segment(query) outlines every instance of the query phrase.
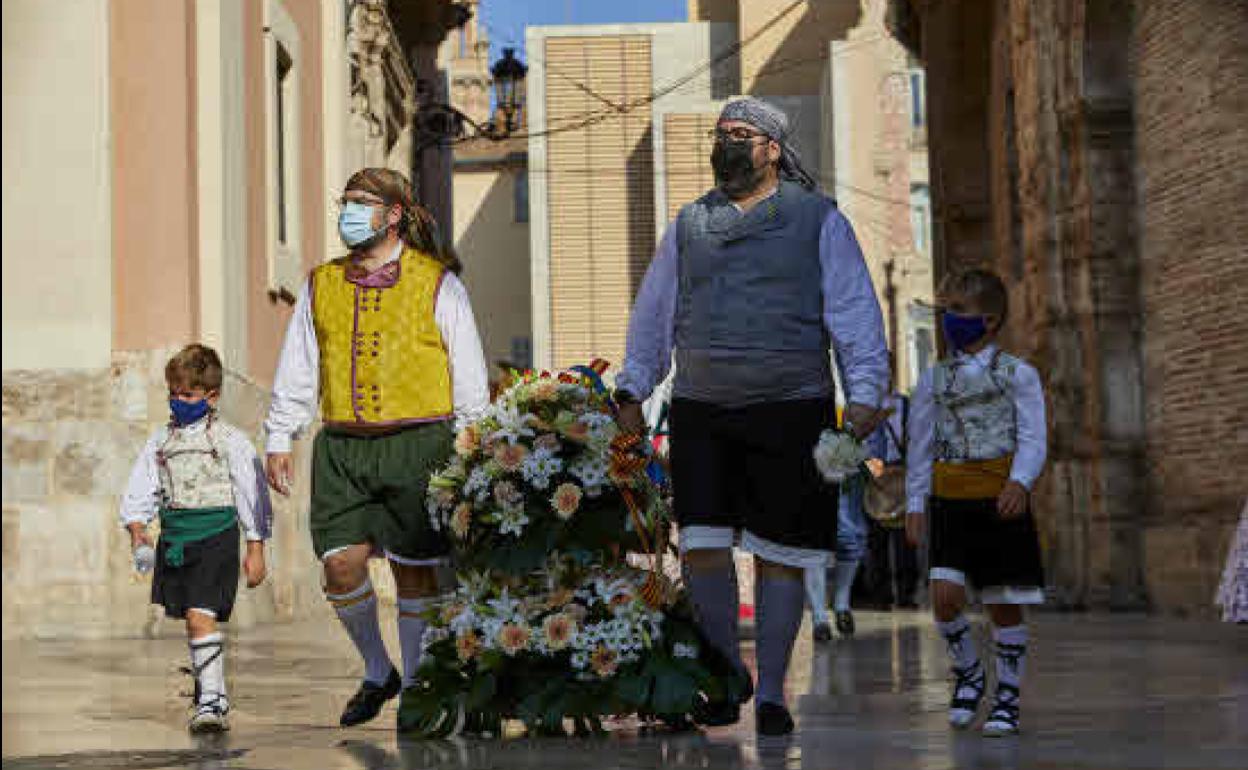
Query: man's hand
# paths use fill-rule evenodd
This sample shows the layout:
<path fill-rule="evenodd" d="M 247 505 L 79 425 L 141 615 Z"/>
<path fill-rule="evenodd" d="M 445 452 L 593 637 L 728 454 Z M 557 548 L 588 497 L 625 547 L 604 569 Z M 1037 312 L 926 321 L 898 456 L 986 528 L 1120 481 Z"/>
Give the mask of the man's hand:
<path fill-rule="evenodd" d="M 243 566 L 248 588 L 255 588 L 265 581 L 267 574 L 264 552 L 264 545 L 262 541 L 248 541 Z"/>
<path fill-rule="evenodd" d="M 908 512 L 905 517 L 905 532 L 907 544 L 911 547 L 916 548 L 920 546 L 923 540 L 925 525 L 926 514 L 921 512 Z"/>
<path fill-rule="evenodd" d="M 1006 519 L 1015 519 L 1022 515 L 1028 508 L 1029 492 L 1022 484 L 1015 480 L 1009 480 L 999 496 L 997 502 L 998 511 L 1001 518 Z"/>
<path fill-rule="evenodd" d="M 856 403 L 851 403 L 846 406 L 843 417 L 843 423 L 856 439 L 862 440 L 871 434 L 893 413 L 893 409 L 878 408 Z"/>
<path fill-rule="evenodd" d="M 273 489 L 284 496 L 288 496 L 293 475 L 293 462 L 291 453 L 285 452 L 283 453 L 270 453 L 266 455 L 266 474 L 268 482 Z"/>
<path fill-rule="evenodd" d="M 132 550 L 144 545 L 151 547 L 153 544 L 145 524 L 138 522 L 133 522 L 127 525 L 127 529 L 130 534 Z"/>
<path fill-rule="evenodd" d="M 619 406 L 618 412 L 616 417 L 617 423 L 623 432 L 640 435 L 644 438 L 646 434 L 646 425 L 640 402 L 625 402 Z"/>

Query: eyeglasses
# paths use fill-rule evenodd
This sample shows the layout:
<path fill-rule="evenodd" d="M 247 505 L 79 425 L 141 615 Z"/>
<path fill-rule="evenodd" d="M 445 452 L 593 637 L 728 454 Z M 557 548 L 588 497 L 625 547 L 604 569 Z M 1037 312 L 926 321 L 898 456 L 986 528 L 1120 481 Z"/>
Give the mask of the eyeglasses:
<path fill-rule="evenodd" d="M 745 141 L 752 141 L 760 138 L 766 140 L 770 139 L 766 134 L 740 127 L 736 127 L 725 131 L 719 128 L 712 129 L 707 136 L 716 142 L 734 141 L 738 142 Z"/>
<path fill-rule="evenodd" d="M 337 199 L 335 202 L 340 209 L 349 203 L 358 203 L 370 206 L 382 206 L 386 205 L 385 201 L 370 195 L 363 197 L 350 198 L 345 195 Z"/>

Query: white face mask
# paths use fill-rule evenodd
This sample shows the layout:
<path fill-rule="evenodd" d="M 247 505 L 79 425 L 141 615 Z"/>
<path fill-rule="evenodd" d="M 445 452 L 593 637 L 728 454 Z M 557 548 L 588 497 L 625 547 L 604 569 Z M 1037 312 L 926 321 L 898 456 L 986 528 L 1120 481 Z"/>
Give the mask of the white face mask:
<path fill-rule="evenodd" d="M 360 247 L 384 232 L 384 228 L 373 230 L 371 223 L 376 206 L 358 202 L 349 201 L 344 204 L 339 217 L 339 228 L 340 236 L 345 244 L 350 248 L 354 249 Z"/>

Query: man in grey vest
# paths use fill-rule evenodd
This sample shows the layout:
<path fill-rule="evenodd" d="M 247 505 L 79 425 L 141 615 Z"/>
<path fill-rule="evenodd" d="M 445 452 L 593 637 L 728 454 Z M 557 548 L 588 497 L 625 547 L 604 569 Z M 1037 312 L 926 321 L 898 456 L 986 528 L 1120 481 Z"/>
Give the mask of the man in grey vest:
<path fill-rule="evenodd" d="M 664 236 L 637 295 L 628 332 L 626 360 L 616 383 L 623 429 L 643 430 L 640 404 L 666 376 L 675 352 L 675 375 L 670 420 L 672 477 L 686 580 L 706 639 L 745 671 L 738 650 L 738 589 L 731 549 L 734 544 L 755 555 L 758 677 L 755 712 L 759 734 L 782 735 L 794 729 L 782 690 L 789 657 L 804 612 L 803 567 L 827 565 L 836 540 L 837 488 L 822 481 L 811 454 L 821 431 L 835 422 L 834 387 L 829 351 L 834 349 L 847 393 L 846 424 L 859 436 L 868 435 L 879 421 L 878 404 L 888 388 L 889 368 L 882 318 L 871 280 L 851 227 L 832 199 L 818 193 L 789 141 L 789 121 L 783 112 L 762 100 L 747 98 L 728 103 L 718 120 L 711 160 L 718 187 L 684 208 Z M 740 702 L 704 700 L 695 711 L 695 720 L 709 726 L 736 723 Z"/>

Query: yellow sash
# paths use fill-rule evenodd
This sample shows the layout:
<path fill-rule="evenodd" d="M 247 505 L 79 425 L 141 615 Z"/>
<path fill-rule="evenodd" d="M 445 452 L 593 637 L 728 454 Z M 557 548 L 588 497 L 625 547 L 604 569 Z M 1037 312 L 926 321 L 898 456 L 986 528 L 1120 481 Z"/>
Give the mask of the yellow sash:
<path fill-rule="evenodd" d="M 992 499 L 998 497 L 1008 480 L 1014 455 L 1007 455 L 1003 457 L 989 460 L 960 462 L 935 462 L 933 466 L 932 494 L 936 497 L 947 499 Z"/>

